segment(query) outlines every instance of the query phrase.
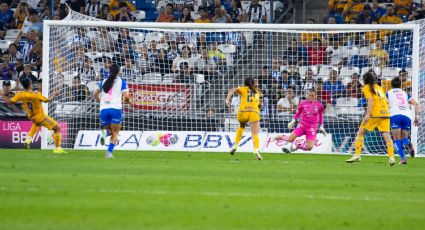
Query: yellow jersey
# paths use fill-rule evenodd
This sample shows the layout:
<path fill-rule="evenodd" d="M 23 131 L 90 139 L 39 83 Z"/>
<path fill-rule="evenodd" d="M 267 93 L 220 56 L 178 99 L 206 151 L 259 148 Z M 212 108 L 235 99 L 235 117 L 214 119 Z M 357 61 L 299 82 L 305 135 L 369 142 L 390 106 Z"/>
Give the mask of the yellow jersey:
<path fill-rule="evenodd" d="M 259 107 L 261 103 L 261 94 L 258 92 L 260 91 L 254 92 L 248 88 L 250 87 L 242 86 L 243 87 L 238 87 L 235 92 L 241 96 L 241 100 L 239 108 L 239 112 L 255 112 L 260 113 L 260 109 Z"/>
<path fill-rule="evenodd" d="M 413 3 L 412 0 L 394 0 L 393 3 L 396 6 L 406 7 L 410 9 L 411 8 Z M 402 9 L 398 9 L 395 14 L 400 15 L 404 15 L 408 16 L 410 14 L 410 10 L 404 9 L 406 8 L 400 8 Z"/>
<path fill-rule="evenodd" d="M 27 114 L 28 118 L 34 118 L 44 116 L 44 113 L 41 102 L 47 102 L 47 98 L 42 95 L 41 93 L 32 91 L 20 91 L 22 92 L 18 92 L 15 96 L 11 98 L 11 102 L 13 103 L 22 102 L 22 107 Z"/>
<path fill-rule="evenodd" d="M 365 98 L 367 99 L 371 98 L 373 99 L 373 103 L 371 113 L 371 117 L 388 117 L 390 116 L 388 104 L 386 95 L 382 87 L 381 88 L 378 84 L 374 84 L 374 89 L 376 93 L 376 94 L 371 91 L 370 85 L 366 85 L 362 88 L 362 92 Z"/>
<path fill-rule="evenodd" d="M 389 60 L 389 56 L 388 52 L 384 49 L 375 49 L 377 48 L 373 49 L 370 55 L 372 59 L 373 64 L 376 66 L 382 67 L 380 68 L 386 67 L 387 60 Z"/>
<path fill-rule="evenodd" d="M 110 12 L 113 17 L 120 13 L 119 3 L 122 1 L 114 0 L 112 1 L 110 1 L 108 5 L 109 5 Z M 130 11 L 131 12 L 136 10 L 136 7 L 129 1 L 124 1 L 127 5 L 127 6 Z"/>
<path fill-rule="evenodd" d="M 403 20 L 399 17 L 395 15 L 391 16 L 386 15 L 382 16 L 379 20 L 379 24 L 399 24 L 403 23 Z"/>
<path fill-rule="evenodd" d="M 344 9 L 345 5 L 347 4 L 348 0 L 329 0 L 329 4 L 328 4 L 330 8 L 335 9 L 333 10 L 338 11 L 340 9 Z"/>
<path fill-rule="evenodd" d="M 353 0 L 350 0 L 345 6 L 343 12 L 347 14 L 346 18 L 345 16 L 345 21 L 348 22 L 349 22 L 351 18 L 353 18 L 357 19 L 358 16 L 362 13 L 364 8 L 364 4 L 363 3 L 359 3 L 352 6 L 351 7 L 352 1 Z"/>

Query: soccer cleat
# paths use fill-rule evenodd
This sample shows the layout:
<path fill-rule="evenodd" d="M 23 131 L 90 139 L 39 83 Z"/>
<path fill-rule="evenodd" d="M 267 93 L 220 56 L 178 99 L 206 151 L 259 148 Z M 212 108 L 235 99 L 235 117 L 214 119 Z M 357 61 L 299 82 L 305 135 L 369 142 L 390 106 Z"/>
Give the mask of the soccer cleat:
<path fill-rule="evenodd" d="M 105 153 L 105 158 L 110 159 L 114 158 L 112 153 L 108 152 Z"/>
<path fill-rule="evenodd" d="M 395 164 L 395 161 L 394 157 L 389 157 L 389 165 L 392 166 Z"/>
<path fill-rule="evenodd" d="M 413 158 L 415 157 L 415 151 L 411 142 L 409 142 L 409 144 L 407 146 L 410 156 Z"/>
<path fill-rule="evenodd" d="M 257 160 L 263 160 L 263 159 L 259 151 L 255 152 L 254 151 L 254 155 L 255 155 Z"/>
<path fill-rule="evenodd" d="M 237 149 L 236 148 L 232 148 L 230 152 L 231 155 L 234 155 Z"/>
<path fill-rule="evenodd" d="M 53 151 L 54 154 L 59 154 L 68 153 L 66 151 L 61 148 L 55 148 Z"/>
<path fill-rule="evenodd" d="M 25 150 L 26 149 L 30 149 L 31 142 L 25 142 L 24 145 Z"/>
<path fill-rule="evenodd" d="M 405 158 L 404 160 L 400 160 L 399 164 L 407 164 L 407 160 Z"/>
<path fill-rule="evenodd" d="M 360 162 L 361 161 L 361 157 L 356 155 L 353 155 L 353 156 L 345 161 L 348 163 Z"/>
<path fill-rule="evenodd" d="M 101 137 L 100 136 L 100 141 L 101 145 L 105 145 L 106 133 L 106 131 L 104 130 L 102 130 Z"/>

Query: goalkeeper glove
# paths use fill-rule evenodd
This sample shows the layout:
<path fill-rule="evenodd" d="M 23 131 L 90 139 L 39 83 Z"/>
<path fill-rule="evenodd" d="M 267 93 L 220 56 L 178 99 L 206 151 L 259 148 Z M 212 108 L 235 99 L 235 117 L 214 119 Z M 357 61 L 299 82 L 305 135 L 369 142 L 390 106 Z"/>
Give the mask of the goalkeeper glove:
<path fill-rule="evenodd" d="M 320 125 L 319 130 L 319 132 L 323 134 L 325 137 L 327 133 L 323 126 L 324 125 Z"/>
<path fill-rule="evenodd" d="M 291 129 L 294 127 L 296 120 L 294 119 L 293 118 L 289 124 L 288 123 L 288 128 Z"/>

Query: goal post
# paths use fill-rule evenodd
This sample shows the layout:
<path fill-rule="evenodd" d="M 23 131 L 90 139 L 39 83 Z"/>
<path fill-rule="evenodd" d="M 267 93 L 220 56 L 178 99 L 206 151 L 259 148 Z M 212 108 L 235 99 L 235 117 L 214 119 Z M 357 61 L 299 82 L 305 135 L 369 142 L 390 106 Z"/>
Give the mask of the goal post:
<path fill-rule="evenodd" d="M 409 77 L 408 87 L 413 97 L 423 104 L 425 95 L 421 94 L 424 82 L 420 75 L 420 24 L 378 25 L 274 24 L 204 24 L 119 22 L 74 20 L 44 21 L 43 54 L 43 95 L 49 95 L 65 82 L 70 86 L 69 92 L 62 89 L 61 101 L 44 105 L 44 110 L 65 126 L 65 147 L 73 149 L 78 137 L 81 142 L 81 130 L 94 131 L 99 130 L 98 105 L 87 94 L 84 99 L 79 93 L 85 88 L 91 95 L 94 84 L 103 78 L 105 66 L 111 63 L 119 63 L 122 68 L 122 75 L 126 71 L 133 99 L 137 102 L 136 106 L 125 107 L 124 131 L 140 131 L 140 138 L 151 147 L 156 143 L 160 145 L 172 145 L 173 141 L 166 139 L 174 137 L 176 142 L 193 140 L 181 133 L 200 135 L 199 146 L 190 150 L 209 151 L 207 141 L 218 135 L 228 142 L 237 127 L 234 110 L 225 107 L 224 102 L 228 89 L 243 84 L 243 79 L 248 76 L 258 78 L 266 67 L 271 82 L 264 83 L 260 77 L 259 84 L 265 84 L 262 90 L 265 96 L 264 102 L 269 103 L 262 112 L 263 151 L 267 152 L 266 145 L 273 141 L 272 136 L 278 133 L 288 133 L 286 126 L 294 112 L 284 108 L 289 87 L 299 102 L 305 95 L 306 87 L 316 87 L 316 83 L 326 85 L 335 69 L 337 80 L 347 89 L 353 74 L 361 75 L 368 69 L 374 70 L 387 88 L 390 79 L 403 69 L 407 70 Z M 364 111 L 361 98 L 344 91 L 340 95 L 332 91 L 329 102 L 323 101 L 326 106 L 325 125 L 329 130 L 331 137 L 320 139 L 321 145 L 331 146 L 331 152 L 353 152 L 354 137 Z M 366 153 L 385 153 L 385 146 L 378 132 L 366 136 Z M 423 131 L 412 125 L 412 143 L 416 149 L 424 149 L 425 145 L 417 145 L 425 140 Z M 292 61 L 293 57 L 286 55 L 293 39 L 298 42 L 297 49 L 300 60 Z M 172 56 L 173 52 L 169 51 L 174 44 L 177 46 L 174 58 L 168 58 L 167 65 L 157 60 L 161 51 Z M 323 60 L 311 58 L 318 52 L 314 44 L 317 35 L 321 43 Z M 42 148 L 50 148 L 48 141 L 49 131 L 42 129 Z M 380 56 L 384 51 L 376 51 L 376 40 L 382 40 L 387 59 Z M 71 91 L 73 81 L 77 76 L 82 86 L 74 87 L 78 92 Z M 292 82 L 289 86 L 280 82 L 287 73 Z M 308 84 L 310 79 L 306 74 L 311 71 L 313 75 L 312 85 Z M 184 79 L 186 66 L 191 80 Z M 368 37 L 371 33 L 375 37 L 372 43 Z M 183 56 L 190 52 L 190 59 Z M 238 106 L 235 98 L 233 106 Z M 87 131 L 86 136 L 93 134 Z M 161 139 L 165 134 L 170 135 Z"/>

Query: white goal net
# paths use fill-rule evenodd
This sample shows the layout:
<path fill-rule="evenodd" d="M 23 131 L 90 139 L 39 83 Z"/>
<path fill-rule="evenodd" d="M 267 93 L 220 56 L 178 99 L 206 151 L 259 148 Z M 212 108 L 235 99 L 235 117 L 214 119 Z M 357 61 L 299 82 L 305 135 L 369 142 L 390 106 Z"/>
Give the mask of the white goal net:
<path fill-rule="evenodd" d="M 287 125 L 294 113 L 296 106 L 310 88 L 315 88 L 326 109 L 324 124 L 330 135 L 320 143 L 332 152 L 352 152 L 354 139 L 365 110 L 366 102 L 361 93 L 362 74 L 373 70 L 379 77 L 379 82 L 386 90 L 390 89 L 390 80 L 399 75 L 402 79 L 404 88 L 422 103 L 425 95 L 423 65 L 419 73 L 419 64 L 425 62 L 419 58 L 419 42 L 418 25 L 334 25 L 196 24 L 127 23 L 96 21 L 74 15 L 63 21 L 45 21 L 43 76 L 44 82 L 43 92 L 47 95 L 55 91 L 61 92 L 55 102 L 48 105 L 48 114 L 60 122 L 63 127 L 64 147 L 73 148 L 78 141 L 84 141 L 79 137 L 79 131 L 99 131 L 100 127 L 98 105 L 91 96 L 99 81 L 107 77 L 109 67 L 113 62 L 121 66 L 121 76 L 127 80 L 134 104 L 126 107 L 122 131 L 191 133 L 203 135 L 207 133 L 221 133 L 234 132 L 238 125 L 235 117 L 239 98 L 233 97 L 231 109 L 225 106 L 225 97 L 229 89 L 243 84 L 243 79 L 249 76 L 256 78 L 263 95 L 263 103 L 261 127 L 264 134 L 262 145 L 267 145 L 274 141 L 271 134 L 288 132 Z M 366 135 L 365 153 L 385 153 L 386 147 L 378 131 Z M 422 126 L 411 131 L 413 144 L 424 142 L 424 131 Z M 43 148 L 49 146 L 43 137 Z M 156 141 L 151 138 L 148 142 L 152 145 Z"/>

